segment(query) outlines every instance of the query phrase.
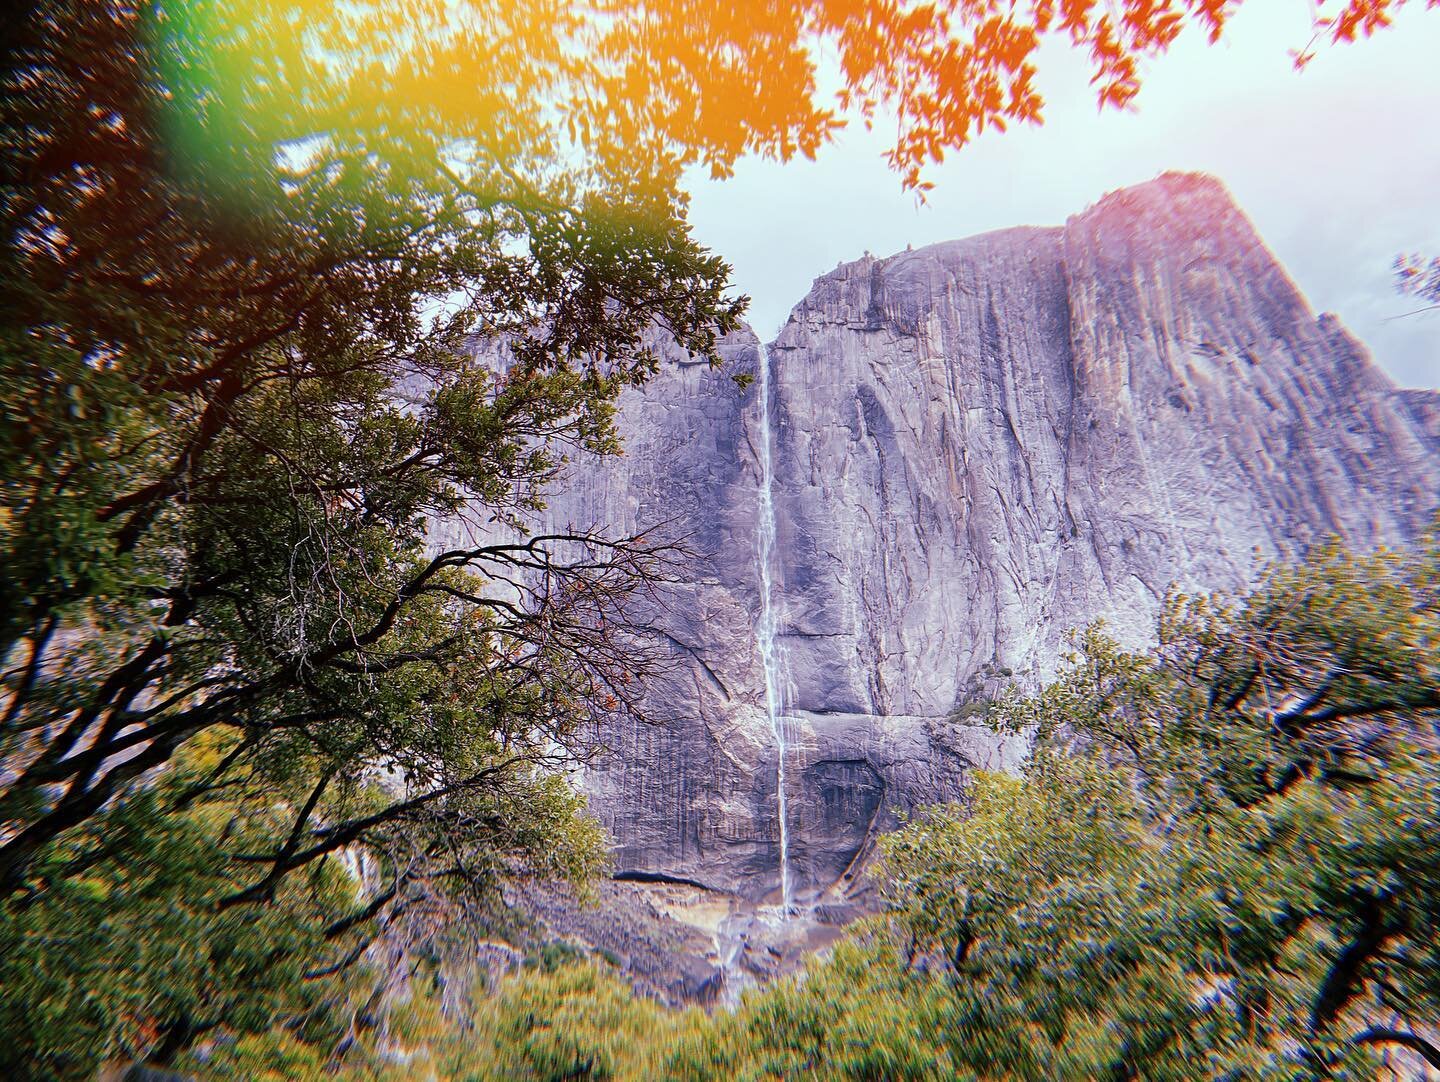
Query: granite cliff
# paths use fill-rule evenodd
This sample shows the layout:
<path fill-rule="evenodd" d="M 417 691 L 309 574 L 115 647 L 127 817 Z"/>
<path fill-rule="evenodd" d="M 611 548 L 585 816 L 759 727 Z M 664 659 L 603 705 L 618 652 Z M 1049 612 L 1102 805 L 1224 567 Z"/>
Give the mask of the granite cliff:
<path fill-rule="evenodd" d="M 694 556 L 644 616 L 669 668 L 649 694 L 651 720 L 604 734 L 607 751 L 584 771 L 593 807 L 615 836 L 621 876 L 687 881 L 759 901 L 781 900 L 781 804 L 794 902 L 817 905 L 851 898 L 871 842 L 904 808 L 954 797 L 971 767 L 1015 765 L 1026 749 L 974 724 L 975 706 L 1010 680 L 1037 681 L 1052 672 L 1064 632 L 1102 616 L 1123 640 L 1145 641 L 1166 587 L 1242 589 L 1263 558 L 1301 550 L 1332 533 L 1357 546 L 1403 542 L 1423 530 L 1440 500 L 1440 392 L 1398 391 L 1333 316 L 1315 314 L 1221 185 L 1208 177 L 1172 174 L 1107 197 L 1059 227 L 1015 229 L 841 266 L 817 280 L 768 349 L 747 333 L 725 343 L 730 370 L 759 376 L 745 388 L 685 356 L 669 356 L 656 380 L 621 401 L 622 458 L 577 462 L 547 511 L 551 524 L 648 528 L 684 541 Z M 780 733 L 772 726 L 758 632 L 766 602 L 757 554 L 766 524 L 774 528 L 769 620 Z M 783 746 L 786 801 L 777 792 Z M 761 514 L 768 485 L 774 522 Z"/>

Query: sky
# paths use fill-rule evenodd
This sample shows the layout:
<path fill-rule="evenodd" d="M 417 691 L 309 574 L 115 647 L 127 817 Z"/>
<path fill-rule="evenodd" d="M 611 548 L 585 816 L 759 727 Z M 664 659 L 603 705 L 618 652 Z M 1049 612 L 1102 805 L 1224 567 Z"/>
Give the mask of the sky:
<path fill-rule="evenodd" d="M 763 339 L 770 340 L 817 276 L 870 250 L 875 256 L 1015 225 L 1059 225 L 1107 193 L 1173 169 L 1209 172 L 1224 182 L 1317 311 L 1334 311 L 1371 349 L 1376 359 L 1400 386 L 1440 387 L 1440 311 L 1408 316 L 1422 305 L 1395 292 L 1392 262 L 1401 250 L 1440 255 L 1440 13 L 1415 2 L 1400 12 L 1393 26 L 1355 44 L 1322 47 L 1304 72 L 1295 72 L 1288 51 L 1309 43 L 1310 0 L 1252 0 L 1233 18 L 1220 42 L 1210 46 L 1199 28 L 1190 28 L 1165 56 L 1148 62 L 1134 111 L 1097 110 L 1084 55 L 1053 40 L 1040 53 L 1038 83 L 1047 100 L 1044 125 L 986 134 L 927 175 L 937 185 L 922 207 L 881 159 L 888 140 L 857 125 L 811 162 L 742 161 L 730 180 L 691 177 L 691 220 L 697 237 L 733 264 L 735 286 L 752 297 L 749 320 Z"/>

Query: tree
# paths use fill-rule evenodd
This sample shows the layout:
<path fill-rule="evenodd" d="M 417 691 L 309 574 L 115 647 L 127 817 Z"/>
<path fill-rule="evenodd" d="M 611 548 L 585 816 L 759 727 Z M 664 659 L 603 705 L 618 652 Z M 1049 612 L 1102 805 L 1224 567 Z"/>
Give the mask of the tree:
<path fill-rule="evenodd" d="M 866 118 L 890 102 L 902 120 L 893 162 L 916 184 L 920 164 L 987 125 L 1039 117 L 1028 58 L 1043 33 L 1064 33 L 1094 54 L 1102 101 L 1122 105 L 1134 94 L 1134 57 L 1169 45 L 1185 20 L 1171 5 L 1135 5 L 1118 23 L 1091 3 L 992 13 L 988 4 L 860 9 L 810 3 L 731 20 L 709 5 L 609 6 L 595 19 L 540 1 L 496 10 L 282 5 L 34 5 L 22 11 L 6 63 L 5 219 L 12 273 L 6 280 L 8 579 L 0 605 L 0 646 L 15 665 L 6 759 L 43 735 L 4 803 L 17 832 L 0 847 L 0 883 L 10 890 L 33 853 L 221 715 L 230 720 L 314 666 L 370 678 L 377 664 L 442 663 L 435 642 L 460 643 L 460 630 L 356 661 L 401 627 L 407 603 L 467 597 L 446 575 L 476 564 L 531 571 L 553 560 L 497 545 L 378 576 L 354 532 L 413 553 L 423 517 L 479 503 L 505 515 L 529 503 L 556 460 L 537 440 L 614 450 L 608 404 L 621 387 L 642 380 L 655 363 L 640 334 L 658 322 L 684 346 L 713 357 L 716 334 L 734 325 L 740 304 L 723 301 L 724 266 L 685 238 L 677 170 L 698 159 L 721 173 L 743 152 L 812 153 L 839 121 L 813 100 L 813 38 L 837 41 L 848 86 L 840 102 Z M 46 704 L 47 651 L 76 635 L 76 605 L 96 627 L 101 597 L 113 669 L 91 671 L 92 695 Z M 244 596 L 228 638 L 268 629 L 263 663 L 242 678 L 213 673 L 234 642 L 195 647 L 180 629 Z M 454 360 L 470 333 L 511 338 L 519 361 L 503 383 Z M 238 586 L 242 568 L 295 584 L 283 615 Z M 1335 24 L 1336 39 L 1372 31 L 1391 4 L 1353 2 Z M 308 726 L 334 712 L 335 693 L 313 688 L 278 715 Z M 401 372 L 431 382 L 430 401 L 418 412 L 382 402 Z M 154 697 L 162 671 L 172 717 L 136 728 L 135 703 Z M 335 583 L 337 604 L 319 601 L 343 551 L 368 592 Z M 296 642 L 325 621 L 352 629 L 352 644 Z M 1206 2 L 1187 10 L 1217 35 L 1230 7 Z M 304 515 L 261 523 L 295 491 L 310 502 Z M 734 91 L 757 71 L 773 72 L 748 100 Z M 260 532 L 276 542 L 265 555 L 243 549 Z M 554 128 L 563 118 L 582 165 Z M 122 624 L 137 646 L 115 650 Z"/>
<path fill-rule="evenodd" d="M 1424 311 L 1440 305 L 1440 256 L 1427 261 L 1418 254 L 1397 256 L 1395 267 L 1397 289 L 1402 293 L 1416 296 L 1429 303 L 1429 307 L 1420 309 Z"/>
<path fill-rule="evenodd" d="M 963 805 L 928 809 L 883 841 L 878 875 L 887 906 L 803 975 L 746 997 L 737 1011 L 655 1017 L 653 1005 L 627 999 L 623 984 L 590 967 L 522 978 L 482 1004 L 454 1059 L 456 1078 L 498 1072 L 509 1077 L 936 1079 L 1373 1079 L 1382 1056 L 1398 1067 L 1440 1062 L 1433 1026 L 1440 1009 L 1440 944 L 1437 723 L 1440 719 L 1440 539 L 1412 551 L 1358 556 L 1323 547 L 1300 565 L 1271 567 L 1254 592 L 1240 599 L 1170 595 L 1152 650 L 1124 651 L 1096 627 L 1080 633 L 1060 678 L 1036 695 L 1010 694 L 995 707 L 994 724 L 1037 734 L 1036 753 L 1019 776 L 976 772 Z"/>
<path fill-rule="evenodd" d="M 1042 34 L 1064 34 L 1094 55 L 1103 103 L 1122 104 L 1133 94 L 1135 57 L 1168 46 L 1187 15 L 1218 34 L 1230 5 L 1126 4 L 1118 22 L 1096 4 L 847 6 L 815 0 L 737 13 L 697 4 L 369 5 L 39 0 L 11 10 L 0 72 L 0 178 L 5 274 L 0 284 L 0 562 L 0 658 L 0 903 L 13 915 L 65 904 L 83 869 L 124 867 L 102 829 L 134 801 L 149 802 L 153 829 L 116 832 L 134 846 L 168 837 L 193 809 L 214 806 L 215 860 L 203 894 L 219 913 L 284 896 L 288 879 L 362 852 L 380 880 L 340 923 L 376 928 L 394 911 L 445 902 L 490 912 L 505 874 L 593 871 L 598 841 L 555 778 L 585 747 L 585 730 L 637 702 L 645 656 L 626 626 L 626 598 L 664 568 L 664 545 L 600 532 L 534 537 L 522 525 L 569 451 L 617 452 L 613 399 L 654 372 L 653 332 L 711 360 L 744 304 L 726 295 L 726 267 L 687 236 L 679 176 L 695 162 L 723 174 L 742 153 L 813 154 L 849 110 L 867 119 L 892 106 L 902 121 L 892 160 L 905 178 L 986 126 L 1039 118 L 1030 59 Z M 847 88 L 835 106 L 816 101 L 813 43 L 836 43 Z M 1370 31 L 1392 4 L 1349 4 L 1374 19 L 1336 23 L 1335 37 Z M 460 543 L 438 547 L 431 521 L 472 517 Z M 226 829 L 266 812 L 268 845 Z M 205 772 L 169 783 L 201 747 L 216 751 Z M 476 360 L 475 340 L 505 342 L 503 365 Z"/>
<path fill-rule="evenodd" d="M 397 919 L 497 918 L 507 875 L 591 876 L 603 861 L 602 838 L 560 776 L 586 751 L 589 728 L 635 704 L 646 658 L 624 619 L 627 595 L 663 571 L 667 548 L 650 539 L 585 532 L 535 537 L 521 525 L 570 450 L 614 453 L 613 397 L 655 369 L 648 336 L 658 329 L 702 357 L 736 321 L 741 302 L 724 299 L 725 265 L 689 240 L 673 197 L 597 167 L 565 169 L 540 118 L 546 56 L 498 30 L 488 40 L 517 92 L 465 125 L 383 95 L 363 114 L 357 94 L 320 95 L 319 58 L 285 51 L 296 9 L 238 10 L 55 2 L 30 6 L 8 45 L 2 82 L 5 275 L 0 290 L 3 417 L 0 618 L 0 889 L 6 957 L 29 958 L 36 928 L 74 928 L 97 912 L 77 885 L 112 879 L 106 896 L 123 900 L 132 863 L 168 860 L 178 831 L 212 866 L 158 878 L 149 902 L 228 928 L 345 862 L 368 870 L 346 913 L 307 910 L 308 932 L 275 938 L 270 974 L 342 966 Z M 177 994 L 144 1000 L 155 1053 L 177 1050 L 168 1037 L 234 1021 L 249 977 L 200 1001 Z M 74 1041 L 43 1028 L 23 1031 L 50 1070 L 75 1074 Z M 85 989 L 116 1026 L 133 1000 L 110 983 Z M 146 965 L 171 948 L 214 954 L 147 924 Z M 508 342 L 503 369 L 475 358 L 474 337 Z M 465 524 L 456 544 L 441 544 L 429 524 L 445 517 Z M 107 945 L 118 963 L 126 948 L 118 914 Z"/>
<path fill-rule="evenodd" d="M 1066 674 L 1036 698 L 1010 697 L 998 709 L 1003 725 L 1036 731 L 1039 745 L 1022 778 L 980 776 L 967 811 L 937 810 L 886 841 L 893 910 L 913 953 L 942 959 L 954 997 L 952 1025 L 975 1034 L 1020 1077 L 1190 1078 L 1201 1062 L 1207 1077 L 1370 1078 L 1376 1050 L 1409 1053 L 1440 1066 L 1431 1025 L 1439 1010 L 1440 852 L 1431 826 L 1440 812 L 1435 722 L 1440 718 L 1440 597 L 1435 591 L 1440 544 L 1419 551 L 1358 557 L 1326 548 L 1298 568 L 1277 568 L 1241 603 L 1171 596 L 1155 651 L 1124 652 L 1095 628 L 1078 637 Z"/>
<path fill-rule="evenodd" d="M 353 950 L 355 929 L 338 927 L 355 903 L 356 883 L 335 864 L 310 866 L 307 875 L 288 878 L 274 905 L 243 913 L 221 909 L 216 903 L 245 883 L 231 864 L 214 858 L 217 806 L 194 803 L 178 815 L 171 808 L 181 774 L 173 772 L 156 785 L 112 807 L 44 852 L 37 876 L 55 884 L 44 897 L 0 910 L 0 980 L 7 991 L 0 1003 L 0 1025 L 8 1037 L 0 1051 L 0 1071 L 12 1079 L 91 1078 L 102 1060 L 150 1057 L 163 1063 L 197 1037 L 224 1025 L 233 1035 L 270 1027 L 275 1017 L 308 1017 L 312 1036 L 329 1028 L 316 1024 L 337 992 L 336 983 L 304 979 L 332 949 Z M 227 830 L 237 842 L 262 845 L 267 831 L 282 828 L 279 814 L 259 809 Z"/>

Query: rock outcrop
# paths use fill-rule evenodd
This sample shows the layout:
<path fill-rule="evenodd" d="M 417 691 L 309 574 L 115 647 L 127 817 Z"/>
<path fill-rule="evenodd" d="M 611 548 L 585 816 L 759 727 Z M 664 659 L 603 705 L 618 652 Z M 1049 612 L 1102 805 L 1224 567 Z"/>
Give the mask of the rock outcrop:
<path fill-rule="evenodd" d="M 904 808 L 954 797 L 971 767 L 1015 765 L 1026 749 L 973 724 L 977 705 L 1011 679 L 1037 681 L 1052 672 L 1064 632 L 1102 616 L 1123 640 L 1144 642 L 1168 584 L 1190 589 L 1242 589 L 1265 557 L 1296 553 L 1332 533 L 1357 546 L 1404 542 L 1422 531 L 1440 501 L 1440 395 L 1397 390 L 1333 316 L 1315 314 L 1218 181 L 1174 174 L 1108 196 L 1061 227 L 1016 229 L 842 266 L 817 280 L 768 350 L 743 334 L 725 344 L 731 374 L 769 363 L 779 640 L 784 671 L 791 870 L 802 902 L 844 898 L 873 838 Z M 651 720 L 605 734 L 608 751 L 585 770 L 593 807 L 614 834 L 620 871 L 683 880 L 773 902 L 779 890 L 778 762 L 754 632 L 760 603 L 756 558 L 761 380 L 742 390 L 725 374 L 675 355 L 646 389 L 621 401 L 622 458 L 577 464 L 547 513 L 555 524 L 658 529 L 691 549 L 685 580 L 663 592 L 646 618 L 672 666 L 650 694 Z"/>

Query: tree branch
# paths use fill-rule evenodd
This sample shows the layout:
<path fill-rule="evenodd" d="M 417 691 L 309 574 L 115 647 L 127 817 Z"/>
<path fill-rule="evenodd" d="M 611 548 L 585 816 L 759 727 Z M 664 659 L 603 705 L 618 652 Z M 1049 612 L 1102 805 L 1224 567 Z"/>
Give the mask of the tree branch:
<path fill-rule="evenodd" d="M 1440 1048 L 1415 1033 L 1377 1025 L 1368 1028 L 1353 1036 L 1350 1041 L 1357 1044 L 1393 1044 L 1407 1048 L 1417 1053 L 1432 1067 L 1440 1069 Z"/>

